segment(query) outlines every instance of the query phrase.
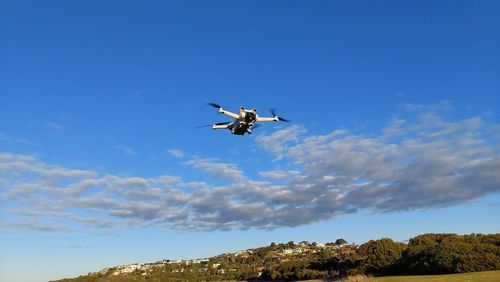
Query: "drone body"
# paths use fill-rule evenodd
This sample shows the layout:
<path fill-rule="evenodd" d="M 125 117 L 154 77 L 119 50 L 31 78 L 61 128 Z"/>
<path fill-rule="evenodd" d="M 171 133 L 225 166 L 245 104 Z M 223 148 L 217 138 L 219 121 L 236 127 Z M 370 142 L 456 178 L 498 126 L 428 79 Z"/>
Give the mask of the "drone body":
<path fill-rule="evenodd" d="M 283 121 L 287 122 L 290 121 L 283 118 L 277 116 L 274 109 L 271 109 L 271 113 L 273 114 L 273 117 L 261 117 L 257 114 L 257 110 L 255 108 L 250 110 L 243 107 L 244 106 L 240 107 L 239 113 L 234 113 L 223 109 L 220 105 L 212 103 L 208 104 L 217 109 L 219 113 L 223 114 L 234 119 L 234 121 L 230 122 L 225 122 L 219 123 L 212 125 L 212 129 L 229 129 L 232 134 L 239 135 L 243 135 L 246 133 L 252 134 L 252 129 L 258 126 L 255 124 L 258 122 L 272 122 Z"/>

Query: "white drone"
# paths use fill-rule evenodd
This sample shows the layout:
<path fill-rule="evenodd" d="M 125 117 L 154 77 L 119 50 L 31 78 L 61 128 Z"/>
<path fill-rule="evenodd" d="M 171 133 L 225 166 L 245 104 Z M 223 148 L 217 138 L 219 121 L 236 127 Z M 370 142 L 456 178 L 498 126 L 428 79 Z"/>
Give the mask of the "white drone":
<path fill-rule="evenodd" d="M 224 122 L 218 123 L 211 125 L 211 129 L 229 129 L 232 134 L 239 135 L 243 135 L 246 133 L 252 134 L 252 129 L 258 127 L 257 122 L 279 122 L 277 121 L 289 122 L 289 120 L 283 118 L 276 115 L 275 109 L 269 109 L 273 117 L 259 117 L 255 108 L 251 110 L 246 109 L 242 106 L 240 109 L 238 114 L 228 111 L 224 109 L 219 105 L 214 103 L 209 103 L 207 104 L 217 109 L 219 113 L 223 114 L 234 119 L 234 121 L 230 122 Z"/>

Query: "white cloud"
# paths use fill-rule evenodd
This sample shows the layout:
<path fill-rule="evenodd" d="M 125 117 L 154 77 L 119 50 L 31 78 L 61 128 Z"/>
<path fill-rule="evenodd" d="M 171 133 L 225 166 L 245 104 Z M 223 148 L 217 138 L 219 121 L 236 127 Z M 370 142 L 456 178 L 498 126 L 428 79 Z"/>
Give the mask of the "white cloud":
<path fill-rule="evenodd" d="M 448 111 L 452 110 L 452 105 L 451 101 L 442 101 L 435 104 L 430 105 L 426 105 L 409 103 L 404 103 L 400 106 L 405 110 L 411 112 L 441 112 Z"/>
<path fill-rule="evenodd" d="M 0 210 L 3 219 L 2 230 L 18 231 L 25 230 L 54 231 L 67 230 L 78 224 L 85 227 L 110 228 L 123 225 L 144 227 L 158 225 L 181 230 L 271 229 L 286 226 L 297 226 L 356 212 L 363 209 L 381 212 L 448 207 L 500 192 L 500 153 L 495 133 L 500 126 L 489 125 L 479 118 L 450 121 L 434 113 L 420 111 L 415 118 L 405 118 L 405 123 L 395 119 L 377 136 L 367 136 L 343 130 L 336 130 L 324 135 L 307 135 L 300 126 L 256 139 L 263 148 L 300 168 L 296 170 L 272 170 L 259 172 L 264 181 L 248 178 L 237 165 L 207 158 L 196 158 L 183 162 L 212 176 L 228 180 L 228 184 L 215 186 L 205 181 L 195 182 L 185 181 L 178 176 L 164 175 L 149 178 L 136 176 L 125 177 L 50 165 L 33 156 L 0 153 L 0 199 L 11 208 Z"/>
<path fill-rule="evenodd" d="M 148 180 L 140 177 L 126 177 L 128 178 L 120 177 L 122 178 L 117 177 L 118 186 L 119 185 L 126 187 L 144 187 L 148 185 Z"/>
<path fill-rule="evenodd" d="M 242 180 L 244 177 L 243 172 L 237 168 L 235 164 L 219 162 L 213 159 L 200 159 L 196 158 L 185 162 L 185 164 L 189 165 L 193 167 L 198 168 L 206 172 L 215 177 L 223 179 L 233 180 L 237 181 L 238 180 Z"/>
<path fill-rule="evenodd" d="M 299 136 L 307 132 L 307 131 L 303 126 L 293 125 L 280 130 L 276 130 L 276 131 L 270 134 L 261 134 L 257 136 L 255 140 L 260 147 L 274 154 L 278 160 L 283 158 L 288 146 L 295 143 L 299 141 Z"/>
<path fill-rule="evenodd" d="M 46 123 L 46 126 L 49 128 L 57 130 L 63 130 L 65 127 L 59 123 L 52 121 L 50 121 Z"/>
<path fill-rule="evenodd" d="M 118 150 L 127 155 L 136 155 L 137 153 L 131 148 L 126 146 L 120 145 L 114 145 L 116 146 L 112 147 Z"/>
<path fill-rule="evenodd" d="M 284 171 L 286 170 L 271 170 L 267 171 L 262 171 L 258 173 L 261 177 L 269 179 L 274 180 L 291 179 L 300 175 L 300 171 L 292 170 Z"/>
<path fill-rule="evenodd" d="M 64 226 L 58 225 L 35 222 L 29 221 L 31 222 L 26 222 L 0 222 L 0 230 L 10 232 L 24 232 L 28 231 L 47 232 L 67 232 L 72 230 L 68 226 Z"/>
<path fill-rule="evenodd" d="M 10 143 L 25 144 L 29 144 L 30 142 L 30 140 L 29 139 L 19 138 L 8 135 L 4 133 L 0 133 L 0 141 Z"/>
<path fill-rule="evenodd" d="M 383 133 L 382 138 L 388 138 L 396 136 L 403 133 L 404 131 L 404 127 L 406 123 L 406 120 L 399 118 L 393 118 L 387 126 L 383 129 Z"/>
<path fill-rule="evenodd" d="M 265 171 L 259 172 L 259 175 L 265 178 L 274 179 L 278 180 L 279 179 L 285 179 L 288 175 L 286 171 L 278 170 L 274 170 L 270 171 Z"/>
<path fill-rule="evenodd" d="M 166 150 L 166 152 L 173 156 L 177 158 L 183 158 L 184 156 L 184 155 L 183 151 L 182 151 L 178 149 L 168 149 L 170 150 Z"/>

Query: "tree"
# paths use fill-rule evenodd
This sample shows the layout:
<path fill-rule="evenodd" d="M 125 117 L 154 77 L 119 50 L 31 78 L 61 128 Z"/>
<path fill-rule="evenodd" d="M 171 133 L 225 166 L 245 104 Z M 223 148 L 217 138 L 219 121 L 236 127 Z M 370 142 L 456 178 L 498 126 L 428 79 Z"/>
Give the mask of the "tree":
<path fill-rule="evenodd" d="M 500 269 L 500 250 L 499 246 L 500 238 L 499 234 L 488 235 L 474 234 L 461 236 L 454 234 L 424 234 L 410 239 L 407 250 L 404 253 L 404 259 L 407 272 L 415 274 L 438 274 L 468 272 L 478 271 L 495 270 Z"/>
<path fill-rule="evenodd" d="M 335 245 L 343 245 L 348 243 L 347 241 L 342 238 L 340 238 L 335 241 Z"/>
<path fill-rule="evenodd" d="M 371 240 L 364 244 L 359 247 L 359 254 L 366 257 L 365 263 L 366 267 L 366 271 L 369 273 L 375 273 L 384 274 L 393 273 L 401 262 L 403 254 L 403 250 L 405 249 L 405 244 L 396 242 L 389 238 L 385 238 L 377 240 Z"/>

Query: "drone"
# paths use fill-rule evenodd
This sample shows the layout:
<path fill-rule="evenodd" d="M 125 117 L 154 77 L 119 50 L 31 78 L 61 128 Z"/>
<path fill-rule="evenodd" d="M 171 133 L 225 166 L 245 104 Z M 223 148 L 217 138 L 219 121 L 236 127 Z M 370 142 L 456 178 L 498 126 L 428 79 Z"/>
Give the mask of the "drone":
<path fill-rule="evenodd" d="M 277 116 L 276 109 L 269 109 L 273 117 L 261 117 L 257 114 L 257 110 L 255 108 L 250 110 L 246 109 L 242 106 L 239 110 L 239 113 L 235 113 L 228 111 L 224 109 L 219 105 L 214 103 L 206 103 L 209 105 L 217 109 L 219 113 L 235 119 L 231 122 L 224 122 L 218 123 L 211 125 L 211 129 L 229 129 L 232 134 L 239 135 L 244 135 L 245 133 L 252 134 L 252 130 L 261 125 L 255 123 L 262 122 L 291 122 L 284 118 Z"/>

